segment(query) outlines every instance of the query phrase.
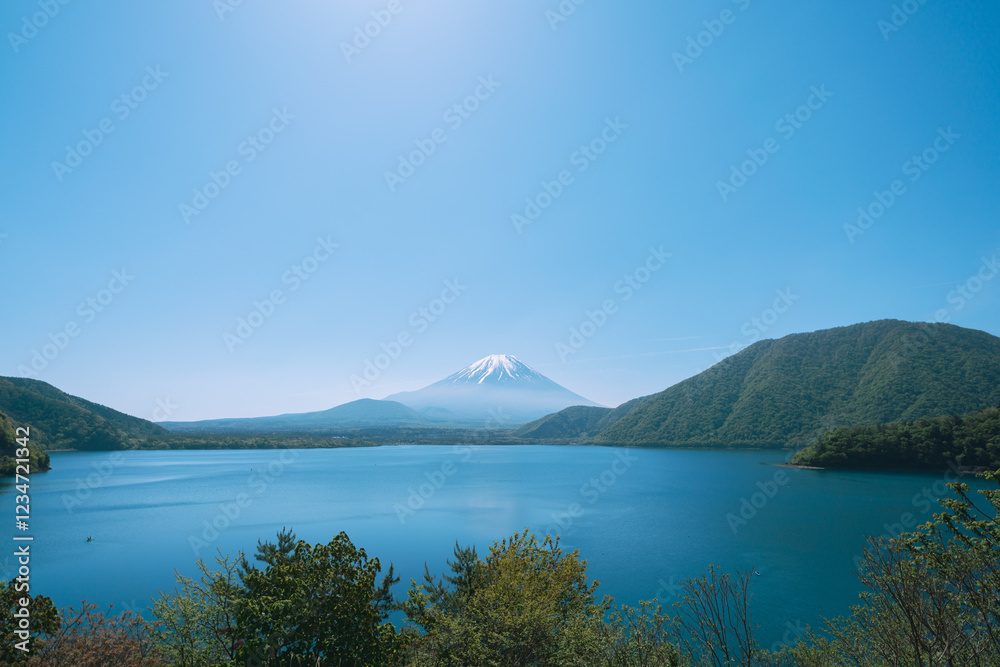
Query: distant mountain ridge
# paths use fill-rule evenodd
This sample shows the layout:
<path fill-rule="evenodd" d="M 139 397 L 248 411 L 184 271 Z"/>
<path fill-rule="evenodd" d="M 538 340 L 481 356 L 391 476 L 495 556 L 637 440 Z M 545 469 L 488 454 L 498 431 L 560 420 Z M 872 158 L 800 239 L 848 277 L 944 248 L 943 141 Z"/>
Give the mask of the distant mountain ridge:
<path fill-rule="evenodd" d="M 283 432 L 312 433 L 328 432 L 333 429 L 356 429 L 360 428 L 427 425 L 432 422 L 428 418 L 397 402 L 371 399 L 361 399 L 326 410 L 304 413 L 297 413 L 251 418 L 234 418 L 185 422 L 161 422 L 162 426 L 173 432 L 180 433 L 277 433 Z"/>
<path fill-rule="evenodd" d="M 883 320 L 760 341 L 706 370 L 659 393 L 620 406 L 617 420 L 608 413 L 563 411 L 523 426 L 518 432 L 526 437 L 543 437 L 546 432 L 563 439 L 581 439 L 593 444 L 660 447 L 664 446 L 792 448 L 808 444 L 818 435 L 836 427 L 876 424 L 974 412 L 1000 403 L 1000 339 L 987 333 L 950 325 Z"/>
<path fill-rule="evenodd" d="M 451 375 L 420 390 L 398 393 L 388 396 L 383 400 L 396 401 L 428 415 L 445 410 L 455 419 L 470 423 L 491 424 L 495 427 L 516 426 L 570 406 L 600 406 L 554 382 L 511 355 L 490 355 Z"/>

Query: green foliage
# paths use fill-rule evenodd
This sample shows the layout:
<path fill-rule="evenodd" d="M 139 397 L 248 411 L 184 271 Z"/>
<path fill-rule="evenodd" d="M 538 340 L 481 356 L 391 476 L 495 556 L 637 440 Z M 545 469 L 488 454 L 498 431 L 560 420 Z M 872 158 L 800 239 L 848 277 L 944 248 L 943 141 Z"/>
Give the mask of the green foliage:
<path fill-rule="evenodd" d="M 0 409 L 19 423 L 30 425 L 34 442 L 48 449 L 112 450 L 128 448 L 131 437 L 139 437 L 167 433 L 163 429 L 151 423 L 69 395 L 44 382 L 22 378 L 0 377 Z"/>
<path fill-rule="evenodd" d="M 654 607 L 652 602 L 640 601 L 638 609 L 624 605 L 611 613 L 603 628 L 605 639 L 605 652 L 602 662 L 598 663 L 607 667 L 679 667 L 682 663 L 680 654 L 673 642 L 672 631 L 676 623 L 671 617 L 663 612 L 662 606 L 658 605 Z"/>
<path fill-rule="evenodd" d="M 345 533 L 339 533 L 330 543 L 313 545 L 297 539 L 291 531 L 279 531 L 276 543 L 259 543 L 255 559 L 263 568 L 251 563 L 242 552 L 235 560 L 221 554 L 215 560 L 221 569 L 211 572 L 201 559 L 198 564 L 201 574 L 197 581 L 177 574 L 178 588 L 154 602 L 153 615 L 159 620 L 156 634 L 162 657 L 177 667 L 205 667 L 213 665 L 267 667 L 285 665 L 355 667 L 375 667 L 394 664 L 402 641 L 392 625 L 385 622 L 395 603 L 389 590 L 396 581 L 392 567 L 377 585 L 376 580 L 381 568 L 378 559 L 368 559 L 363 549 L 356 549 Z"/>
<path fill-rule="evenodd" d="M 31 596 L 29 592 L 19 590 L 26 585 L 14 579 L 7 583 L 0 582 L 0 639 L 0 664 L 7 665 L 27 664 L 27 654 L 15 647 L 19 642 L 27 641 L 28 654 L 33 653 L 38 642 L 37 633 L 54 633 L 61 627 L 58 612 L 49 598 L 39 595 Z M 19 601 L 29 599 L 27 607 L 30 613 L 31 635 L 25 640 L 14 633 L 20 629 L 19 618 L 13 615 L 22 608 Z"/>
<path fill-rule="evenodd" d="M 529 438 L 543 440 L 568 439 L 576 439 L 596 435 L 601 431 L 604 420 L 613 410 L 609 408 L 590 406 L 573 406 L 531 422 L 515 430 L 513 434 L 517 437 Z"/>
<path fill-rule="evenodd" d="M 598 435 L 651 397 L 640 397 L 627 402 L 613 409 L 590 406 L 573 406 L 541 418 L 523 426 L 513 432 L 514 436 L 533 440 L 574 441 Z"/>
<path fill-rule="evenodd" d="M 261 570 L 243 557 L 241 564 L 242 591 L 236 602 L 237 629 L 242 641 L 238 654 L 239 664 L 280 665 L 295 659 L 307 665 L 374 666 L 391 664 L 398 651 L 399 639 L 394 627 L 385 621 L 394 603 L 389 590 L 394 581 L 392 566 L 379 585 L 376 580 L 381 568 L 378 559 L 369 559 L 363 549 L 357 549 L 343 531 L 327 544 L 312 545 L 297 539 L 289 530 L 278 533 L 277 543 L 259 543 L 255 559 L 265 566 Z"/>
<path fill-rule="evenodd" d="M 247 435 L 203 434 L 167 434 L 169 435 L 140 439 L 133 439 L 132 444 L 136 449 L 209 450 L 232 449 L 305 449 L 374 446 L 371 442 L 352 438 L 291 434 Z"/>
<path fill-rule="evenodd" d="M 407 600 L 402 605 L 407 618 L 420 632 L 410 632 L 408 664 L 466 667 L 588 664 L 593 655 L 600 655 L 607 640 L 602 631 L 602 618 L 611 603 L 607 600 L 596 602 L 594 596 L 598 582 L 588 583 L 585 563 L 576 551 L 564 554 L 557 541 L 547 536 L 541 544 L 526 531 L 492 545 L 489 557 L 482 561 L 472 549 L 455 549 L 455 561 L 448 561 L 452 573 L 437 581 L 427 571 L 423 585 L 412 581 Z"/>
<path fill-rule="evenodd" d="M 796 454 L 791 463 L 800 465 L 836 468 L 944 470 L 950 464 L 976 468 L 1000 468 L 1000 409 L 990 408 L 974 414 L 961 417 L 955 416 L 924 419 L 906 423 L 836 429 L 821 436 L 816 443 Z"/>
<path fill-rule="evenodd" d="M 0 382 L 0 395 L 4 396 L 4 402 L 12 400 L 21 402 L 28 407 L 49 400 L 75 407 L 93 414 L 107 422 L 112 427 L 127 435 L 156 435 L 166 433 L 165 429 L 147 420 L 129 415 L 99 404 L 68 394 L 45 382 L 21 377 L 1 377 Z"/>
<path fill-rule="evenodd" d="M 179 667 L 207 667 L 236 660 L 241 640 L 236 629 L 236 600 L 241 591 L 238 578 L 238 566 L 243 554 L 237 560 L 221 554 L 215 559 L 221 570 L 211 572 L 200 558 L 197 565 L 202 575 L 197 580 L 175 573 L 179 587 L 170 593 L 161 593 L 161 598 L 153 603 L 152 614 L 159 621 L 156 632 L 157 640 L 162 654 L 170 664 Z"/>

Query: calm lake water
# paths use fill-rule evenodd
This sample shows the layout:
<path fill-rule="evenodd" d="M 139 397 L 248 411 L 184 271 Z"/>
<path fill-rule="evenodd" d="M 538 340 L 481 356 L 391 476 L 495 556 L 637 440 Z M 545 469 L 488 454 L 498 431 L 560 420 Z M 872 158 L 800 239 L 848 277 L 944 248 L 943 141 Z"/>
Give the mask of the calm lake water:
<path fill-rule="evenodd" d="M 486 554 L 491 543 L 523 529 L 561 534 L 563 546 L 578 549 L 605 593 L 626 604 L 656 597 L 665 604 L 675 602 L 681 580 L 702 574 L 710 563 L 726 569 L 755 568 L 753 608 L 766 644 L 795 635 L 788 629 L 846 613 L 860 592 L 854 564 L 868 534 L 879 534 L 929 519 L 938 506 L 925 499 L 945 493 L 944 475 L 837 472 L 777 468 L 786 455 L 779 453 L 529 446 L 515 447 L 391 446 L 365 449 L 87 453 L 52 453 L 52 471 L 31 477 L 32 592 L 48 595 L 60 606 L 89 602 L 143 611 L 158 591 L 174 588 L 174 570 L 194 575 L 197 557 L 254 550 L 258 539 L 270 540 L 285 525 L 310 542 L 326 542 L 340 530 L 386 566 L 391 560 L 403 581 L 393 590 L 401 598 L 410 578 L 420 579 L 425 561 L 436 574 L 442 572 L 457 540 Z M 4 507 L 14 507 L 12 480 L 0 483 Z M 16 575 L 16 564 L 10 555 L 0 565 L 4 580 Z M 14 533 L 12 517 L 5 523 L 9 541 Z"/>

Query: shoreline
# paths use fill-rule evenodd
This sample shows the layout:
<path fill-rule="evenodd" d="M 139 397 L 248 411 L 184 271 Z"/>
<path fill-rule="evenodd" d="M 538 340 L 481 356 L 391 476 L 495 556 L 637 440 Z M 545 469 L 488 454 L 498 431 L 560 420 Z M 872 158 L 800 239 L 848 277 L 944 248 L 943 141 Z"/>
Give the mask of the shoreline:
<path fill-rule="evenodd" d="M 775 464 L 779 467 L 812 470 L 823 470 L 849 472 L 906 473 L 922 473 L 935 474 L 951 472 L 961 476 L 970 476 L 975 477 L 981 472 L 985 472 L 991 470 L 987 468 L 963 467 L 947 467 L 943 469 L 911 468 L 886 468 L 858 467 L 854 468 L 850 467 L 838 468 L 815 466 L 810 466 L 787 463 Z"/>

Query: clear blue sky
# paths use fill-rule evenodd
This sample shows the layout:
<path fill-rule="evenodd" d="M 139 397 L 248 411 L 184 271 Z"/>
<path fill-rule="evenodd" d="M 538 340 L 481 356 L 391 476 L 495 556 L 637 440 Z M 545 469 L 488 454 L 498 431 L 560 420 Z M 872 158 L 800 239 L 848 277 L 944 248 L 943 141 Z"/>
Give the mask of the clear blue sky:
<path fill-rule="evenodd" d="M 557 0 L 284 2 L 87 3 L 43 1 L 2 4 L 0 286 L 4 314 L 0 374 L 35 376 L 69 392 L 142 417 L 186 420 L 306 411 L 421 387 L 491 353 L 512 354 L 572 390 L 608 406 L 659 390 L 709 367 L 735 343 L 883 318 L 946 321 L 999 334 L 1000 277 L 974 278 L 1000 248 L 1000 6 L 991 1 L 932 0 L 894 18 L 892 0 L 819 3 L 714 0 L 706 3 L 586 0 L 563 18 Z M 243 339 L 236 325 L 277 289 L 280 303 Z M 853 232 L 859 206 L 880 213 L 875 191 L 891 206 Z M 401 335 L 408 343 L 390 363 L 376 356 Z M 386 366 L 360 385 L 367 360 Z M 536 217 L 525 199 L 548 205 Z"/>

